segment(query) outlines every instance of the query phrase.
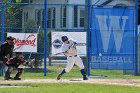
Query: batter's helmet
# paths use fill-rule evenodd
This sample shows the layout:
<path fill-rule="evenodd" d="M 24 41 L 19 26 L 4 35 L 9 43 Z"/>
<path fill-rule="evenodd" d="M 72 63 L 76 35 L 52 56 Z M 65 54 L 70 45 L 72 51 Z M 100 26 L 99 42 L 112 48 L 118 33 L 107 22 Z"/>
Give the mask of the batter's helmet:
<path fill-rule="evenodd" d="M 62 36 L 61 38 L 63 42 L 67 41 L 68 39 L 68 37 L 66 36 Z"/>

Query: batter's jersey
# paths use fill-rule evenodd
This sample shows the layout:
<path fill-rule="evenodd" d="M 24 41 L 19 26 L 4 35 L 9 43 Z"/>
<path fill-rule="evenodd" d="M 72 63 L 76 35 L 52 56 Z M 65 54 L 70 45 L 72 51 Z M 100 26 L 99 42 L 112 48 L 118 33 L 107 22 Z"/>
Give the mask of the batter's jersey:
<path fill-rule="evenodd" d="M 66 56 L 72 56 L 77 55 L 76 44 L 77 43 L 73 40 L 69 40 L 69 43 L 67 44 L 63 44 L 62 47 L 62 52 L 64 52 Z M 66 52 L 68 53 L 65 53 Z"/>

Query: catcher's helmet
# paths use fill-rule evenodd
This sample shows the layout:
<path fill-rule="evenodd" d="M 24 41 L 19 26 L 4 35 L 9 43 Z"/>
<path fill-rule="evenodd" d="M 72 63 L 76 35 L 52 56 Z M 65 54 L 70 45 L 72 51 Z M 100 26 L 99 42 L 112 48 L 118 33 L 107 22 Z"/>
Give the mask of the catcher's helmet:
<path fill-rule="evenodd" d="M 68 39 L 68 37 L 66 36 L 62 36 L 61 38 L 63 42 L 67 41 Z"/>

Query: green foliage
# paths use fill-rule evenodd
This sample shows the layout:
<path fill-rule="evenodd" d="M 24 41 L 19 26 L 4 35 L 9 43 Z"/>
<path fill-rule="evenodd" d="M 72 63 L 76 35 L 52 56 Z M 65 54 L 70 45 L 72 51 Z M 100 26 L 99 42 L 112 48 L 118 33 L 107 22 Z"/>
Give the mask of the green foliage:
<path fill-rule="evenodd" d="M 17 27 L 18 24 L 20 20 L 19 16 L 20 17 L 21 12 L 19 8 L 19 6 L 15 5 L 16 6 L 12 5 L 10 5 L 6 8 L 5 9 L 5 27 L 14 27 L 12 28 Z"/>
<path fill-rule="evenodd" d="M 36 24 L 34 20 L 30 19 L 28 19 L 28 20 L 25 24 L 24 29 L 25 27 L 25 30 L 21 32 L 29 33 L 33 33 L 31 32 L 37 33 Z"/>
<path fill-rule="evenodd" d="M 2 2 L 8 2 L 10 0 L 2 0 Z"/>
<path fill-rule="evenodd" d="M 26 0 L 2 0 L 2 2 L 6 2 L 10 1 L 13 2 L 17 2 L 18 3 L 24 1 L 28 1 Z"/>
<path fill-rule="evenodd" d="M 16 2 L 22 2 L 22 0 L 16 0 Z"/>
<path fill-rule="evenodd" d="M 4 26 L 10 28 L 8 27 L 13 28 L 21 28 L 22 26 L 22 10 L 20 9 L 20 5 L 16 5 L 6 4 L 4 6 L 4 15 L 3 15 L 5 19 L 4 20 Z M 8 29 L 9 33 L 11 31 L 16 32 L 16 30 L 10 29 Z M 3 0 L 3 2 L 7 2 L 7 0 Z M 1 10 L 0 8 L 0 15 L 2 11 Z M 1 25 L 1 20 L 0 22 Z M 0 18 L 1 19 L 1 15 Z"/>

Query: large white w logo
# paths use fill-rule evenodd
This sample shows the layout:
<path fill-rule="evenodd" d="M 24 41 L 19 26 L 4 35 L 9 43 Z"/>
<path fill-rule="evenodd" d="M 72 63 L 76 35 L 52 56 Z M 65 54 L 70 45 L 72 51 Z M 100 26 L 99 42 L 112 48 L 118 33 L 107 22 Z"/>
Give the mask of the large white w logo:
<path fill-rule="evenodd" d="M 96 17 L 98 21 L 101 35 L 102 40 L 103 44 L 104 52 L 107 52 L 109 44 L 110 37 L 111 33 L 112 30 L 113 32 L 114 38 L 116 47 L 116 51 L 119 52 L 120 52 L 120 50 L 122 42 L 124 30 L 126 22 L 126 21 L 128 18 L 128 16 L 121 16 L 123 17 L 117 16 L 109 16 L 111 17 L 98 15 Z"/>

